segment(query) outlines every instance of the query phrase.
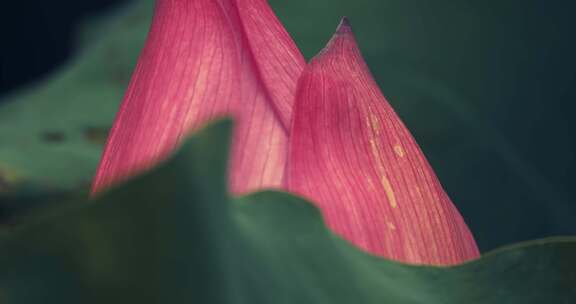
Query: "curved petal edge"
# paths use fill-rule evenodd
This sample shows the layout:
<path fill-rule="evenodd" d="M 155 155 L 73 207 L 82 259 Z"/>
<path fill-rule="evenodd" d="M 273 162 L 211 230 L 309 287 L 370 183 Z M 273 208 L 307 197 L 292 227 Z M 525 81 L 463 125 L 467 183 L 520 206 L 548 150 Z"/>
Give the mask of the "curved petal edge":
<path fill-rule="evenodd" d="M 474 239 L 462 217 L 445 192 L 428 162 L 412 136 L 380 91 L 361 55 L 348 21 L 344 19 L 331 41 L 311 62 L 300 79 L 296 96 L 288 159 L 287 182 L 290 190 L 315 202 L 321 210 L 329 227 L 345 239 L 373 254 L 409 263 L 443 265 L 457 264 L 479 257 L 479 252 Z"/>

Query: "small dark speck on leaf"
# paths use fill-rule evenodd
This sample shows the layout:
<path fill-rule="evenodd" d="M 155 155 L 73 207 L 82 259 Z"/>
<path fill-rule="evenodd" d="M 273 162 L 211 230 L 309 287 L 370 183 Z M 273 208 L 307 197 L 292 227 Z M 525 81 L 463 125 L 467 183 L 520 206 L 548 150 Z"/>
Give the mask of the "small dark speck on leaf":
<path fill-rule="evenodd" d="M 65 134 L 61 132 L 55 131 L 48 131 L 41 134 L 41 139 L 46 142 L 55 143 L 63 142 L 65 139 Z"/>
<path fill-rule="evenodd" d="M 92 143 L 101 145 L 105 144 L 108 136 L 109 131 L 109 127 L 86 127 L 83 131 L 84 137 L 86 140 Z"/>

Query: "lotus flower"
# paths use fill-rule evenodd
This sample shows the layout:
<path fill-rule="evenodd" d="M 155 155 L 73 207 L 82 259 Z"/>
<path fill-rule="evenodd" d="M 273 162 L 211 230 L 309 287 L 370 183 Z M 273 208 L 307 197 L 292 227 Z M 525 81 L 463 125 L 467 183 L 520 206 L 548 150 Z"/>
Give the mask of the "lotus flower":
<path fill-rule="evenodd" d="M 394 259 L 427 264 L 455 264 L 479 256 L 478 248 L 467 226 L 443 189 L 414 139 L 381 93 L 371 75 L 360 53 L 348 21 L 344 19 L 327 47 L 313 59 L 301 76 L 298 87 L 290 138 L 287 180 L 288 189 L 307 197 L 321 208 L 329 226 L 336 232 L 365 250 Z"/>
<path fill-rule="evenodd" d="M 297 81 L 305 65 L 305 61 L 294 43 L 275 16 L 265 0 L 158 0 L 150 32 L 111 132 L 93 184 L 94 193 L 152 166 L 167 156 L 184 137 L 216 117 L 229 114 L 237 120 L 230 166 L 230 190 L 238 194 L 264 188 L 281 188 L 287 154 L 288 132 Z"/>
<path fill-rule="evenodd" d="M 479 257 L 477 246 L 465 222 L 445 192 L 412 136 L 383 96 L 363 60 L 348 22 L 344 19 L 328 46 L 307 65 L 294 43 L 275 16 L 265 0 L 158 0 L 150 33 L 108 140 L 93 186 L 95 194 L 112 185 L 152 167 L 170 154 L 186 136 L 217 116 L 229 115 L 237 119 L 229 166 L 229 190 L 237 195 L 265 188 L 284 189 L 307 198 L 320 208 L 329 227 L 340 236 L 370 253 L 408 263 L 443 265 L 456 264 Z"/>

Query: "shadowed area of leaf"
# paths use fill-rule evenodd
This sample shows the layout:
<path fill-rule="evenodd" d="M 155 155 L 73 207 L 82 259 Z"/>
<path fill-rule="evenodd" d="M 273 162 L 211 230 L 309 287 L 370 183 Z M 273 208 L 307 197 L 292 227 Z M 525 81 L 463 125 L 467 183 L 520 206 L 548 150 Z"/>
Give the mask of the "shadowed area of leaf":
<path fill-rule="evenodd" d="M 329 232 L 323 224 L 319 211 L 304 200 L 286 193 L 266 191 L 239 198 L 227 197 L 225 171 L 231 123 L 227 121 L 212 125 L 191 139 L 173 158 L 154 170 L 106 193 L 95 201 L 78 203 L 43 218 L 4 239 L 0 247 L 0 294 L 4 303 L 306 303 L 524 303 L 573 303 L 576 299 L 576 259 L 576 238 L 561 238 L 538 241 L 502 249 L 486 255 L 480 260 L 452 268 L 424 267 L 404 265 L 364 254 Z"/>

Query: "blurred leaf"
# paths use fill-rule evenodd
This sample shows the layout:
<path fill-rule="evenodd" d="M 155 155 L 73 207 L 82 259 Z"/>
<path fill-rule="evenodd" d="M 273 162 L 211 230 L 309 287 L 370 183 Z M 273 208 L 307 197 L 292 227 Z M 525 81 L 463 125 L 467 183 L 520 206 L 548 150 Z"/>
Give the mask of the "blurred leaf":
<path fill-rule="evenodd" d="M 24 186 L 26 191 L 57 191 L 68 190 L 76 187 L 89 185 L 99 159 L 101 150 L 116 111 L 145 38 L 152 10 L 152 0 L 137 1 L 131 6 L 114 13 L 86 23 L 80 32 L 82 36 L 79 40 L 84 43 L 79 54 L 52 76 L 4 100 L 0 107 L 0 192 L 13 192 Z"/>
<path fill-rule="evenodd" d="M 262 303 L 424 303 L 428 304 L 495 303 L 574 303 L 576 299 L 576 238 L 551 239 L 510 247 L 485 255 L 482 259 L 458 267 L 448 268 L 408 266 L 364 254 L 329 232 L 323 224 L 318 210 L 300 198 L 278 192 L 263 192 L 236 199 L 225 196 L 225 169 L 231 124 L 227 122 L 211 126 L 192 138 L 173 159 L 151 172 L 113 190 L 92 202 L 77 203 L 69 210 L 59 212 L 13 235 L 0 246 L 0 294 L 4 303 Z"/>

